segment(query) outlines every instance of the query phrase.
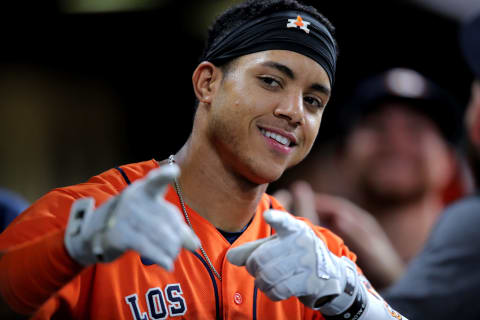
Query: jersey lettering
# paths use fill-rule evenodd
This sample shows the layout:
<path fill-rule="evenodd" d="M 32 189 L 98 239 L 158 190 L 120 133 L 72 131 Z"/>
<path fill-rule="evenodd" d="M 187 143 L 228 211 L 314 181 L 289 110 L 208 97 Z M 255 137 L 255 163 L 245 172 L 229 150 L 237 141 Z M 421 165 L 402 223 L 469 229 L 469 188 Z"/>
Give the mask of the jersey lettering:
<path fill-rule="evenodd" d="M 187 310 L 187 305 L 185 300 L 183 297 L 183 292 L 179 283 L 169 284 L 165 287 L 164 293 L 161 288 L 155 287 L 148 290 L 145 295 L 146 304 L 148 308 L 148 316 L 146 312 L 142 312 L 138 303 L 138 294 L 133 294 L 125 297 L 125 300 L 129 306 L 134 320 L 149 320 L 166 319 L 169 317 L 175 317 L 184 315 Z"/>
<path fill-rule="evenodd" d="M 146 295 L 147 302 L 150 319 L 167 319 L 168 314 L 162 290 L 159 288 L 153 288 L 149 289 Z"/>
<path fill-rule="evenodd" d="M 170 284 L 166 286 L 165 291 L 166 297 L 169 303 L 170 303 L 169 308 L 171 316 L 178 316 L 183 315 L 186 313 L 187 309 L 185 301 L 182 295 L 183 293 L 181 289 L 180 284 L 176 283 L 178 284 Z"/>
<path fill-rule="evenodd" d="M 144 312 L 140 314 L 140 310 L 138 305 L 137 302 L 138 298 L 137 294 L 133 294 L 126 297 L 125 298 L 126 301 L 129 306 L 133 316 L 133 319 L 138 320 L 148 320 L 148 316 L 147 316 L 146 312 Z"/>

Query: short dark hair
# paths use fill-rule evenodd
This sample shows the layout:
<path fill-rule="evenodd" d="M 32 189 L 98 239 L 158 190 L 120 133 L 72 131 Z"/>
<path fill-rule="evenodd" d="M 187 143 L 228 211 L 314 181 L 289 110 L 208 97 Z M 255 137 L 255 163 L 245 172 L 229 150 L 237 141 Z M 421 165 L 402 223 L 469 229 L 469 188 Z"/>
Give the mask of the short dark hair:
<path fill-rule="evenodd" d="M 285 10 L 292 10 L 304 12 L 315 18 L 326 27 L 333 37 L 336 50 L 338 52 L 337 44 L 334 37 L 334 27 L 328 19 L 318 12 L 316 8 L 303 4 L 296 0 L 248 0 L 231 7 L 218 16 L 210 26 L 208 30 L 208 35 L 205 43 L 203 52 L 199 59 L 199 63 L 205 60 L 205 58 L 211 47 L 220 41 L 232 31 L 247 22 L 262 16 L 272 13 Z M 224 62 L 220 65 L 218 65 L 224 74 L 228 73 L 235 58 Z M 198 105 L 198 100 L 195 101 L 195 110 Z"/>
<path fill-rule="evenodd" d="M 208 35 L 205 43 L 204 50 L 200 58 L 200 62 L 205 60 L 205 56 L 212 46 L 220 41 L 234 29 L 249 21 L 271 13 L 286 10 L 294 10 L 304 12 L 312 16 L 322 23 L 334 37 L 334 28 L 328 19 L 318 12 L 316 8 L 303 4 L 296 0 L 248 0 L 231 7 L 217 17 L 208 30 Z M 336 41 L 334 46 L 337 47 Z M 224 65 L 231 61 L 227 61 Z"/>

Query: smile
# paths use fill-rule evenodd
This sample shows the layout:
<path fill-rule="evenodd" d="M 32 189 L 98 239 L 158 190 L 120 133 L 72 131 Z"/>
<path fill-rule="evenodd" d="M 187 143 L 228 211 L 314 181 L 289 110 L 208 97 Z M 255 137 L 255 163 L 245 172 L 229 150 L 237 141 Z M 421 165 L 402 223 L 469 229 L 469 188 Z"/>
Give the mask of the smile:
<path fill-rule="evenodd" d="M 284 146 L 289 147 L 293 145 L 294 144 L 289 138 L 274 132 L 261 128 L 260 129 L 261 133 L 266 137 L 272 139 L 276 141 Z"/>

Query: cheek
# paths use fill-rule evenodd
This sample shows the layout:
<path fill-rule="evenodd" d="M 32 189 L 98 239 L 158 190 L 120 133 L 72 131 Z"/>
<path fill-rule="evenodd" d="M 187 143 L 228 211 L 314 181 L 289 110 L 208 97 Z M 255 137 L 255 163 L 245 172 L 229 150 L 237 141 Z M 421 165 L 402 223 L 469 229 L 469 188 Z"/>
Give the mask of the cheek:
<path fill-rule="evenodd" d="M 430 175 L 438 180 L 448 180 L 452 170 L 450 168 L 450 155 L 447 146 L 443 142 L 439 140 L 440 138 L 431 137 L 430 139 L 426 139 L 423 144 L 422 152 L 422 156 L 424 160 L 424 166 L 430 171 Z"/>
<path fill-rule="evenodd" d="M 376 134 L 368 130 L 358 130 L 351 135 L 347 142 L 347 150 L 349 150 L 348 154 L 354 161 L 363 159 L 367 159 L 371 157 L 376 152 L 377 148 L 377 139 Z"/>
<path fill-rule="evenodd" d="M 229 102 L 231 104 L 230 109 L 233 109 L 237 116 L 246 115 L 250 115 L 254 116 L 255 113 L 261 109 L 261 107 L 265 105 L 265 96 L 256 88 L 249 85 L 245 85 L 246 81 L 239 81 L 235 86 L 231 86 L 229 93 L 230 97 Z"/>
<path fill-rule="evenodd" d="M 323 111 L 317 115 L 311 115 L 313 116 L 307 118 L 305 128 L 305 136 L 306 142 L 310 142 L 312 145 L 315 140 L 318 134 L 323 114 Z"/>

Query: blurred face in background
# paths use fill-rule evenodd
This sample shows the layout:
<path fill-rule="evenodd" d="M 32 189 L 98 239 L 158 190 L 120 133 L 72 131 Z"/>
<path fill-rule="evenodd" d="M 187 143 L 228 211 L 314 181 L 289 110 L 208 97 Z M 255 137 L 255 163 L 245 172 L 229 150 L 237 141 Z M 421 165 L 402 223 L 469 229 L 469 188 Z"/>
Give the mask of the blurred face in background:
<path fill-rule="evenodd" d="M 465 116 L 465 124 L 467 132 L 468 132 L 466 142 L 466 152 L 468 161 L 473 174 L 477 190 L 480 183 L 480 80 L 475 80 L 472 85 L 470 99 Z"/>
<path fill-rule="evenodd" d="M 441 192 L 451 179 L 453 172 L 451 151 L 434 122 L 422 114 L 414 111 L 402 102 L 390 102 L 382 105 L 377 111 L 366 116 L 353 130 L 347 139 L 344 152 L 345 167 L 352 179 L 352 187 L 357 188 L 356 193 L 360 192 L 363 198 L 369 201 L 377 201 L 381 204 L 396 204 L 415 201 L 419 199 L 428 192 Z"/>

